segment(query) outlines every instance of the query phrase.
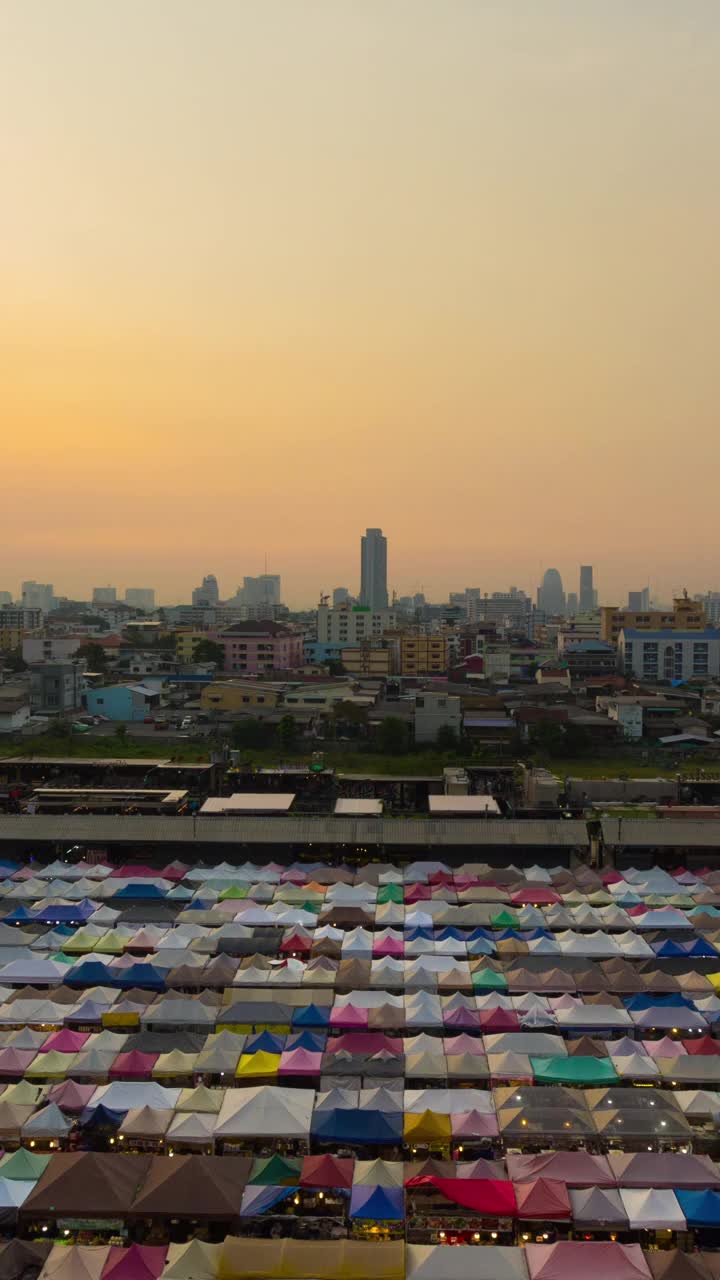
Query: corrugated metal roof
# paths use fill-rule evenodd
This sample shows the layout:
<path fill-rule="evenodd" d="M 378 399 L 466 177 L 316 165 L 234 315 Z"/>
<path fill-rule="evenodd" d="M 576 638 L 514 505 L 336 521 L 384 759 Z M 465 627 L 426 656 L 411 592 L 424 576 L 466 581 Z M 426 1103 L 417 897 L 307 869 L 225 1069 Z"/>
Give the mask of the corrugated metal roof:
<path fill-rule="evenodd" d="M 602 820 L 602 834 L 606 844 L 640 847 L 699 847 L 720 849 L 720 821 L 708 819 L 693 820 L 689 819 L 642 819 L 608 818 Z"/>
<path fill-rule="evenodd" d="M 138 842 L 174 844 L 236 843 L 332 845 L 349 844 L 399 846 L 426 849 L 438 846 L 529 847 L 588 847 L 587 827 L 583 821 L 476 819 L 357 819 L 333 817 L 197 817 L 66 815 L 1 815 L 0 820 L 0 844 L 52 840 L 60 843 L 103 844 Z"/>

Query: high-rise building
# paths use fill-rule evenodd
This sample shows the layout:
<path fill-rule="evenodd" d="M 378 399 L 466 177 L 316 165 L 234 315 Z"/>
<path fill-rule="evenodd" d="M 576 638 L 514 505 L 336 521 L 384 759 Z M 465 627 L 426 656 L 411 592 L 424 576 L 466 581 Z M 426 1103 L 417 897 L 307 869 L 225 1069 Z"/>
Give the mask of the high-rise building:
<path fill-rule="evenodd" d="M 242 604 L 250 606 L 267 605 L 279 605 L 281 601 L 281 580 L 280 575 L 264 574 L 255 577 L 244 577 L 242 588 L 238 589 L 237 598 Z"/>
<path fill-rule="evenodd" d="M 333 607 L 348 602 L 350 595 L 348 588 L 344 587 L 337 587 L 333 589 L 332 598 Z"/>
<path fill-rule="evenodd" d="M 568 617 L 574 617 L 578 612 L 578 595 L 574 592 L 567 593 L 566 612 Z"/>
<path fill-rule="evenodd" d="M 628 591 L 628 598 L 627 609 L 632 612 L 641 612 L 649 610 L 649 588 L 646 587 L 639 591 Z"/>
<path fill-rule="evenodd" d="M 155 606 L 155 592 L 153 588 L 139 588 L 126 588 L 125 595 L 125 603 L 133 607 L 148 611 L 154 610 Z"/>
<path fill-rule="evenodd" d="M 7 591 L 0 591 L 0 607 L 4 605 L 13 605 L 13 598 L 11 593 Z"/>
<path fill-rule="evenodd" d="M 595 608 L 595 596 L 593 584 L 593 567 L 589 565 L 581 565 L 580 570 L 579 593 L 579 608 L 581 613 L 590 612 Z"/>
<path fill-rule="evenodd" d="M 542 585 L 538 588 L 537 597 L 538 608 L 542 610 L 548 616 L 564 615 L 566 608 L 566 599 L 561 577 L 559 571 L 554 568 L 549 568 L 544 574 Z"/>
<path fill-rule="evenodd" d="M 360 601 L 362 605 L 374 611 L 388 609 L 387 568 L 387 541 L 380 528 L 368 528 L 361 540 L 361 580 Z"/>
<path fill-rule="evenodd" d="M 115 604 L 117 601 L 117 589 L 113 586 L 105 586 L 103 587 L 94 587 L 92 594 L 92 604 Z"/>
<path fill-rule="evenodd" d="M 42 584 L 32 580 L 21 583 L 21 604 L 27 609 L 39 609 L 46 613 L 52 611 L 54 599 L 54 589 L 52 584 Z"/>
<path fill-rule="evenodd" d="M 219 601 L 219 589 L 217 580 L 215 576 L 211 574 L 204 576 L 201 585 L 193 590 L 192 595 L 192 602 L 193 606 L 201 606 L 211 607 L 217 605 Z"/>

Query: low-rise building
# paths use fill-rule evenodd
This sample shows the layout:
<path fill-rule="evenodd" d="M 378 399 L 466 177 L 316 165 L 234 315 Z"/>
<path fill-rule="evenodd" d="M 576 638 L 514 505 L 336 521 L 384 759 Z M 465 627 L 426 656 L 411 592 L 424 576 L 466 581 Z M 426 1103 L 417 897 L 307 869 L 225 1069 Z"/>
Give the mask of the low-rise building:
<path fill-rule="evenodd" d="M 395 612 L 389 609 L 373 610 L 367 606 L 342 603 L 332 608 L 322 603 L 318 606 L 317 617 L 317 640 L 324 644 L 356 646 L 366 641 L 380 639 L 385 632 L 394 628 L 397 620 Z"/>
<path fill-rule="evenodd" d="M 702 630 L 707 627 L 707 620 L 702 603 L 689 599 L 686 594 L 674 600 L 672 610 L 654 610 L 634 611 L 613 606 L 604 606 L 600 608 L 600 638 L 606 642 L 617 643 L 622 630 L 653 631 L 669 630 L 676 631 L 687 631 Z"/>
<path fill-rule="evenodd" d="M 85 687 L 82 664 L 76 661 L 67 660 L 54 662 L 38 662 L 30 665 L 30 698 L 32 711 L 53 715 L 62 715 L 81 709 Z"/>
<path fill-rule="evenodd" d="M 396 652 L 396 668 L 399 674 L 406 676 L 436 674 L 444 674 L 448 668 L 448 642 L 446 633 L 401 632 L 391 636 L 390 641 Z"/>
<path fill-rule="evenodd" d="M 621 631 L 618 641 L 618 661 L 620 669 L 626 676 L 632 675 L 641 680 L 674 682 L 695 679 L 714 680 L 720 676 L 720 630 L 692 630 L 685 632 L 673 630 L 648 631 L 629 629 Z"/>
<path fill-rule="evenodd" d="M 0 734 L 11 733 L 21 730 L 30 718 L 30 700 L 27 688 L 17 688 L 10 686 L 3 686 L 0 690 Z"/>
<path fill-rule="evenodd" d="M 87 641 L 87 636 L 74 634 L 24 636 L 22 643 L 22 655 L 25 662 L 29 664 L 42 661 L 63 661 L 73 657 L 81 645 Z"/>
<path fill-rule="evenodd" d="M 563 656 L 573 682 L 582 683 L 587 679 L 615 673 L 617 661 L 617 654 L 614 646 L 599 640 L 589 639 L 582 639 L 565 645 Z"/>
<path fill-rule="evenodd" d="M 379 679 L 396 673 L 397 668 L 395 650 L 389 646 L 367 644 L 355 647 L 351 646 L 342 648 L 341 660 L 344 669 L 348 674 Z"/>
<path fill-rule="evenodd" d="M 160 692 L 143 685 L 128 684 L 120 685 L 103 686 L 87 691 L 86 698 L 86 705 L 88 713 L 106 718 L 113 721 L 134 722 L 145 720 L 160 704 Z"/>
<path fill-rule="evenodd" d="M 202 690 L 199 701 L 202 710 L 223 713 L 242 713 L 251 714 L 273 710 L 280 702 L 283 686 L 251 681 L 225 680 L 208 684 Z"/>
<path fill-rule="evenodd" d="M 248 675 L 268 673 L 272 671 L 289 671 L 301 668 L 303 660 L 303 638 L 301 634 L 279 623 L 270 621 L 237 622 L 216 636 L 225 651 L 224 671 Z"/>
<path fill-rule="evenodd" d="M 449 729 L 459 738 L 462 727 L 462 709 L 460 697 L 439 693 L 424 691 L 416 695 L 414 705 L 414 734 L 416 743 L 434 743 L 440 729 Z"/>

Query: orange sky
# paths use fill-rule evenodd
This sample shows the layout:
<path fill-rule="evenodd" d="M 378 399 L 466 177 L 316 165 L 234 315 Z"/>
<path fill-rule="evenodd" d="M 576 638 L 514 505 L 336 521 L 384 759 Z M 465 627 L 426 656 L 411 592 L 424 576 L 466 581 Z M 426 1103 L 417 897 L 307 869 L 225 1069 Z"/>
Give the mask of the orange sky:
<path fill-rule="evenodd" d="M 573 590 L 580 561 L 594 563 L 603 600 L 622 600 L 628 588 L 720 588 L 717 557 L 720 246 L 720 8 L 716 0 L 186 0 L 6 0 L 0 7 L 0 411 L 3 420 L 0 589 L 34 577 L 81 597 L 95 584 L 155 585 L 162 600 L 186 599 L 203 572 L 214 571 L 228 595 L 245 573 L 281 571 L 289 604 L 314 603 L 321 589 L 358 584 L 360 533 L 380 524 L 390 539 L 390 585 L 440 598 L 462 586 L 535 588 L 544 567 L 556 564 Z"/>

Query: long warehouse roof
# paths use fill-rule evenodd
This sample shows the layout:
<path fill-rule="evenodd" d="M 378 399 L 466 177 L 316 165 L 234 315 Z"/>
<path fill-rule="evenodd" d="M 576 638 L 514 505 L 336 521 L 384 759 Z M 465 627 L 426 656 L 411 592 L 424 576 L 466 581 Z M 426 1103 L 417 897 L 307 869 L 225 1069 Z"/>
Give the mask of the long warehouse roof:
<path fill-rule="evenodd" d="M 317 817 L 185 817 L 65 815 L 0 816 L 0 844 L 51 840 L 63 843 L 100 844 L 148 842 L 194 844 L 217 843 L 394 845 L 424 848 L 459 845 L 493 847 L 588 847 L 588 834 L 585 822 L 567 820 L 439 819 L 417 819 Z"/>
<path fill-rule="evenodd" d="M 604 844 L 651 848 L 656 847 L 696 847 L 720 849 L 720 820 L 704 819 L 646 819 L 606 818 L 601 821 Z"/>

